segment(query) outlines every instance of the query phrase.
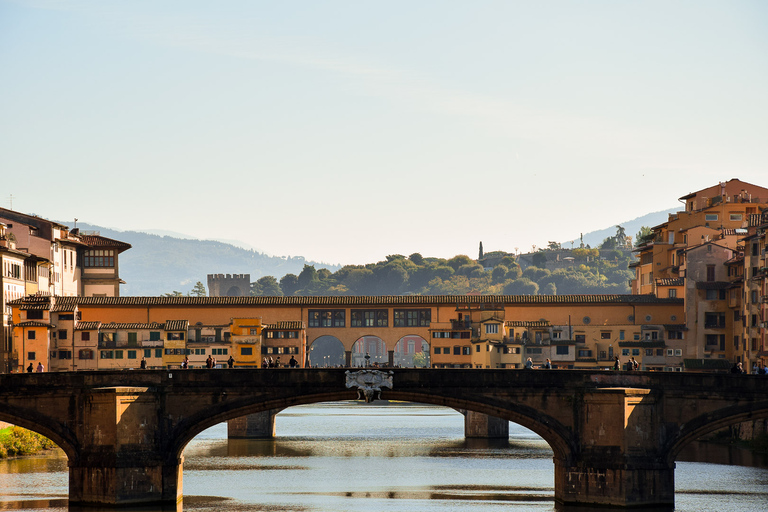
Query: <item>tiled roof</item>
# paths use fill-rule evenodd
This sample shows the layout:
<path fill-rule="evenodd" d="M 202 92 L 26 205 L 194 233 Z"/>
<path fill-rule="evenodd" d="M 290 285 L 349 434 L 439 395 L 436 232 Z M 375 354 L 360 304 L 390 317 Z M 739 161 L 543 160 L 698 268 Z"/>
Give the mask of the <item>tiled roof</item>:
<path fill-rule="evenodd" d="M 60 313 L 65 312 L 74 312 L 76 308 L 76 304 L 69 302 L 63 303 L 59 301 L 56 301 L 51 308 L 52 312 Z"/>
<path fill-rule="evenodd" d="M 36 320 L 27 320 L 29 321 L 24 321 L 14 324 L 15 326 L 22 327 L 45 327 L 54 328 L 55 325 L 48 323 Z"/>
<path fill-rule="evenodd" d="M 549 327 L 550 325 L 549 320 L 540 320 L 538 321 L 509 321 L 505 322 L 505 327 Z"/>
<path fill-rule="evenodd" d="M 128 330 L 155 329 L 160 330 L 164 329 L 165 324 L 153 322 L 154 323 L 107 323 L 101 324 L 101 330 Z M 184 330 L 182 329 L 172 329 L 175 330 Z"/>
<path fill-rule="evenodd" d="M 83 306 L 312 306 L 316 307 L 329 306 L 401 306 L 405 307 L 465 304 L 497 304 L 501 305 L 510 304 L 627 304 L 683 304 L 683 298 L 658 298 L 652 295 L 484 295 L 478 296 L 456 295 L 411 295 L 409 296 L 300 296 L 278 297 L 273 296 L 221 297 L 191 297 L 187 296 L 173 297 L 59 297 L 57 301 L 70 302 Z"/>
<path fill-rule="evenodd" d="M 50 304 L 46 302 L 46 303 L 23 304 L 20 305 L 19 309 L 23 311 L 38 310 L 49 310 Z"/>
<path fill-rule="evenodd" d="M 125 242 L 115 240 L 98 235 L 79 235 L 82 242 L 90 247 L 97 247 L 112 248 L 116 249 L 120 252 L 131 248 L 132 246 Z"/>
<path fill-rule="evenodd" d="M 657 286 L 684 286 L 684 278 L 660 278 L 656 280 Z"/>
<path fill-rule="evenodd" d="M 263 325 L 263 328 L 267 330 L 300 330 L 305 328 L 305 323 L 301 321 L 283 321 L 275 323 Z"/>
<path fill-rule="evenodd" d="M 164 325 L 164 331 L 187 331 L 189 322 L 186 320 L 167 320 Z"/>
<path fill-rule="evenodd" d="M 100 322 L 96 321 L 92 321 L 90 322 L 78 322 L 74 330 L 77 331 L 83 331 L 98 330 L 101 324 Z"/>

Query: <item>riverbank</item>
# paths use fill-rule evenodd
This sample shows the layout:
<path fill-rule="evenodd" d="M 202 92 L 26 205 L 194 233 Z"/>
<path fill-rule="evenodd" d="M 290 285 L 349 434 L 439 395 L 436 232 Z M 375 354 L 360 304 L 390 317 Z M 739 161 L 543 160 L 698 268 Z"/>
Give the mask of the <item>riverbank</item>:
<path fill-rule="evenodd" d="M 21 456 L 32 455 L 48 450 L 56 448 L 56 444 L 41 435 L 17 426 L 9 426 L 0 430 L 0 459 L 4 458 Z"/>

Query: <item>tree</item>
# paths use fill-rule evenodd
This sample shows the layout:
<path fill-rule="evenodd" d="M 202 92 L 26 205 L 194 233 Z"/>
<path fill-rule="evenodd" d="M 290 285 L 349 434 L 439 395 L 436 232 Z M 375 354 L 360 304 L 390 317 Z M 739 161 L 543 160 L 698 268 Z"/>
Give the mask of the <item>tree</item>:
<path fill-rule="evenodd" d="M 317 272 L 314 265 L 305 264 L 301 272 L 298 277 L 298 284 L 301 289 L 309 287 L 313 282 L 318 280 Z"/>
<path fill-rule="evenodd" d="M 172 291 L 174 292 L 166 293 L 165 293 L 160 296 L 167 297 L 176 297 L 183 296 L 182 292 L 178 291 Z"/>
<path fill-rule="evenodd" d="M 493 270 L 491 274 L 493 283 L 501 283 L 505 280 L 507 273 L 509 269 L 503 265 L 497 265 Z"/>
<path fill-rule="evenodd" d="M 561 244 L 557 242 L 553 241 L 549 241 L 548 244 L 548 249 L 552 251 L 555 251 L 561 249 Z"/>
<path fill-rule="evenodd" d="M 298 277 L 294 274 L 288 274 L 284 275 L 280 280 L 280 287 L 285 295 L 289 296 L 293 295 L 300 289 L 298 281 Z"/>
<path fill-rule="evenodd" d="M 456 271 L 461 266 L 473 263 L 474 261 L 465 255 L 457 255 L 447 261 L 447 264 Z"/>
<path fill-rule="evenodd" d="M 541 268 L 546 268 L 547 257 L 545 253 L 541 251 L 534 253 L 532 260 L 532 265 Z"/>
<path fill-rule="evenodd" d="M 504 293 L 510 295 L 536 295 L 539 289 L 538 285 L 527 278 L 523 278 L 512 281 L 509 281 L 507 285 L 504 288 Z"/>
<path fill-rule="evenodd" d="M 252 294 L 258 296 L 282 296 L 283 293 L 278 282 L 274 276 L 265 276 L 252 283 Z"/>
<path fill-rule="evenodd" d="M 413 253 L 408 257 L 410 261 L 411 261 L 417 265 L 420 266 L 424 265 L 424 260 L 423 256 L 419 253 Z"/>
<path fill-rule="evenodd" d="M 198 281 L 192 289 L 189 294 L 189 296 L 199 297 L 203 297 L 207 296 L 206 289 L 202 282 Z"/>
<path fill-rule="evenodd" d="M 653 232 L 651 228 L 646 226 L 642 226 L 636 236 L 635 242 L 635 246 L 639 247 L 651 241 L 653 237 Z"/>

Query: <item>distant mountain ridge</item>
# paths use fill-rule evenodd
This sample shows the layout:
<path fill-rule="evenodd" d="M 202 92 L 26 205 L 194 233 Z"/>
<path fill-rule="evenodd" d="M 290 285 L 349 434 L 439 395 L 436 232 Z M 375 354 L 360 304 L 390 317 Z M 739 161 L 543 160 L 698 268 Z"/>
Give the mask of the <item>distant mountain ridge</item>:
<path fill-rule="evenodd" d="M 271 256 L 219 241 L 179 238 L 135 231 L 122 231 L 78 222 L 77 227 L 83 231 L 97 231 L 103 236 L 132 244 L 132 249 L 125 251 L 119 257 L 120 277 L 127 283 L 121 286 L 121 296 L 158 296 L 175 290 L 187 295 L 199 280 L 207 286 L 207 274 L 250 274 L 252 282 L 266 275 L 280 277 L 289 273 L 299 274 L 306 264 L 335 271 L 341 266 L 305 260 L 302 256 L 286 257 Z"/>
<path fill-rule="evenodd" d="M 127 283 L 121 286 L 121 296 L 156 296 L 175 291 L 189 293 L 198 280 L 207 286 L 207 274 L 250 274 L 252 283 L 264 276 L 271 275 L 278 279 L 289 273 L 298 275 L 306 264 L 336 272 L 342 265 L 308 261 L 303 256 L 286 257 L 272 256 L 250 249 L 239 247 L 237 241 L 198 240 L 176 232 L 180 237 L 136 231 L 124 231 L 78 222 L 78 228 L 84 231 L 98 231 L 103 236 L 130 243 L 133 247 L 120 255 L 120 276 Z M 638 218 L 617 224 L 624 227 L 627 235 L 634 237 L 642 226 L 655 226 L 666 221 L 669 214 L 677 212 L 676 208 L 648 214 Z M 616 225 L 604 229 L 583 234 L 584 244 L 596 248 L 607 238 L 616 234 Z M 563 248 L 570 248 L 571 240 L 562 243 Z M 578 247 L 580 241 L 578 235 L 574 239 L 574 246 Z M 171 233 L 173 232 L 152 230 L 156 233 Z"/>
<path fill-rule="evenodd" d="M 680 211 L 679 206 L 668 210 L 660 211 L 647 214 L 638 218 L 615 224 L 611 227 L 583 234 L 583 238 L 584 244 L 594 248 L 599 246 L 607 238 L 616 235 L 616 226 L 621 225 L 625 230 L 627 236 L 632 236 L 634 244 L 636 235 L 643 226 L 654 227 L 667 221 L 670 214 Z M 571 248 L 571 242 L 573 241 L 574 247 L 579 247 L 580 242 L 579 235 L 572 239 L 562 243 L 562 248 Z"/>

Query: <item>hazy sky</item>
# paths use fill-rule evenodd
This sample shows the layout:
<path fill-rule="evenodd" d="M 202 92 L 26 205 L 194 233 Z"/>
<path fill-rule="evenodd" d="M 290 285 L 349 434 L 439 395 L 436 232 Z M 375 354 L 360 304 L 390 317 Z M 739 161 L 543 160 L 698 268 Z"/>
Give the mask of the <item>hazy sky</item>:
<path fill-rule="evenodd" d="M 20 211 L 58 220 L 73 219 L 115 228 L 170 230 L 203 238 L 240 239 L 272 255 L 296 255 L 331 263 L 370 263 L 395 253 L 431 256 L 475 255 L 481 239 L 486 250 L 527 250 L 678 205 L 679 196 L 733 178 L 768 187 L 768 1 L 514 1 L 510 0 L 264 1 L 105 1 L 0 1 L 0 205 Z"/>

